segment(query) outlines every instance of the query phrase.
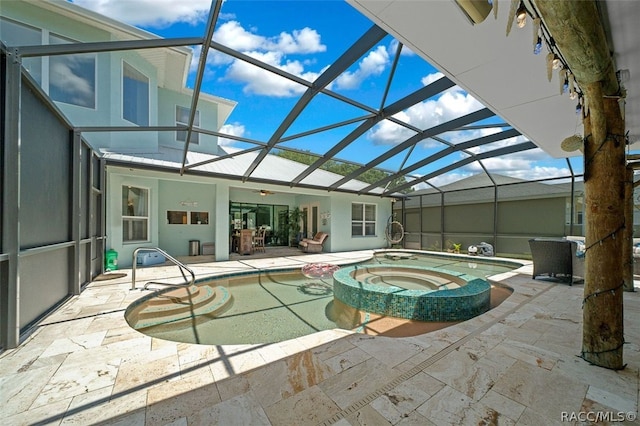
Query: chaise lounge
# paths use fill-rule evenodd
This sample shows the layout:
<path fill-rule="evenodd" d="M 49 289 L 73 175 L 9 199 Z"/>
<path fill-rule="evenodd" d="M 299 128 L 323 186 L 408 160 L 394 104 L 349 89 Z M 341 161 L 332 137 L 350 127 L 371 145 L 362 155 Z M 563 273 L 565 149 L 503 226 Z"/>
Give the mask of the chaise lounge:
<path fill-rule="evenodd" d="M 317 232 L 312 239 L 305 238 L 299 242 L 299 248 L 301 248 L 303 252 L 321 252 L 323 248 L 323 244 L 329 234 L 322 232 Z"/>

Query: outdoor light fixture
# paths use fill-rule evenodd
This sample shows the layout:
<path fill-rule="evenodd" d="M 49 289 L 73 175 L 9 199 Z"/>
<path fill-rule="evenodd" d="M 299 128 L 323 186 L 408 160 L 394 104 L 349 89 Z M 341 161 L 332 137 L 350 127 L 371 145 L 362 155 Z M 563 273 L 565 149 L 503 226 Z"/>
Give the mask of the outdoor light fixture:
<path fill-rule="evenodd" d="M 525 7 L 523 2 L 520 2 L 519 8 L 518 9 L 516 13 L 516 19 L 517 25 L 519 28 L 523 28 L 526 24 L 527 11 Z"/>
<path fill-rule="evenodd" d="M 537 38 L 536 44 L 535 42 L 533 53 L 536 55 L 540 54 L 542 49 L 542 39 L 539 35 Z"/>
<path fill-rule="evenodd" d="M 621 69 L 617 71 L 616 72 L 616 76 L 619 82 L 621 83 L 625 83 L 629 82 L 630 78 L 630 70 L 628 69 Z"/>
<path fill-rule="evenodd" d="M 559 70 L 558 77 L 559 78 L 560 94 L 568 93 L 571 101 L 579 97 L 579 101 L 576 109 L 576 113 L 580 113 L 583 108 L 583 93 L 561 52 L 557 46 L 548 28 L 544 24 L 536 6 L 535 1 L 531 0 L 511 0 L 506 25 L 506 35 L 508 36 L 515 20 L 517 27 L 522 28 L 526 25 L 527 15 L 530 15 L 532 20 L 533 38 L 533 54 L 538 55 L 542 52 L 543 44 L 547 45 L 548 53 L 545 58 L 547 75 L 548 81 L 551 82 L 553 77 L 553 70 Z M 617 73 L 618 81 L 629 80 L 629 70 L 619 70 Z M 494 15 L 497 20 L 497 12 L 498 0 L 490 0 Z M 476 3 L 472 0 L 456 0 L 456 2 L 464 11 L 465 7 L 464 3 Z"/>

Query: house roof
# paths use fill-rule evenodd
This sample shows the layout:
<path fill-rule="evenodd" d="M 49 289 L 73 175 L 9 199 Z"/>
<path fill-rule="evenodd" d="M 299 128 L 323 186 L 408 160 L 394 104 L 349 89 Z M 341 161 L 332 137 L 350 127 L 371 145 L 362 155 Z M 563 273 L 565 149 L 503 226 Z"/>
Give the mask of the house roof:
<path fill-rule="evenodd" d="M 187 174 L 196 174 L 228 179 L 238 180 L 245 169 L 254 161 L 258 154 L 257 152 L 248 152 L 240 153 L 238 149 L 226 147 L 219 155 L 215 155 L 193 152 L 187 152 Z M 155 169 L 163 169 L 169 171 L 179 171 L 182 166 L 182 150 L 160 146 L 159 152 L 140 154 L 128 154 L 104 151 L 103 156 L 110 164 L 119 164 L 140 165 Z M 281 185 L 286 184 L 297 175 L 306 169 L 306 165 L 275 155 L 268 155 L 256 170 L 248 182 L 263 183 L 272 183 L 277 182 Z M 321 169 L 316 169 L 300 183 L 304 188 L 326 190 L 326 182 L 335 182 L 344 176 Z M 339 192 L 358 193 L 369 184 L 356 180 L 351 180 L 341 187 Z M 382 188 L 372 190 L 371 195 L 378 195 L 382 193 Z"/>
<path fill-rule="evenodd" d="M 485 173 L 480 173 L 436 189 L 432 188 L 411 193 L 406 203 L 407 207 L 441 205 L 441 194 L 444 194 L 447 205 L 458 204 L 493 203 L 497 191 L 498 200 L 529 200 L 545 198 L 566 197 L 571 195 L 571 183 L 564 182 L 554 183 L 532 181 L 496 174 L 490 176 Z M 583 189 L 583 181 L 574 181 L 574 190 L 579 191 Z"/>

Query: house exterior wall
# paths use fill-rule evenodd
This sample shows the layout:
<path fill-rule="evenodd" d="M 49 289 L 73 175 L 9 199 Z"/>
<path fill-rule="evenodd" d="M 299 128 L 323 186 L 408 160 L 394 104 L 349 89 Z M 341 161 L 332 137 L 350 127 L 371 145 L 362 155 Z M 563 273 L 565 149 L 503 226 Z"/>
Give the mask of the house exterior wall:
<path fill-rule="evenodd" d="M 200 183 L 160 179 L 158 183 L 158 196 L 159 200 L 157 213 L 159 236 L 159 247 L 174 256 L 185 256 L 189 254 L 188 240 L 197 240 L 201 243 L 211 243 L 215 241 L 215 185 Z M 188 224 L 168 224 L 167 211 L 186 211 Z M 208 216 L 207 223 L 196 224 L 191 221 L 191 212 L 206 212 Z"/>
<path fill-rule="evenodd" d="M 282 188 L 270 186 L 242 187 L 232 186 L 235 182 L 201 176 L 178 176 L 173 173 L 144 170 L 131 170 L 125 167 L 107 166 L 107 248 L 118 252 L 118 267 L 131 267 L 133 251 L 139 247 L 158 247 L 175 257 L 189 255 L 189 240 L 199 240 L 200 244 L 214 242 L 216 261 L 229 260 L 229 202 L 282 205 L 287 205 L 290 209 L 304 205 L 317 204 L 320 212 L 331 212 L 326 222 L 320 221 L 319 230 L 330 235 L 324 245 L 324 252 L 333 252 L 382 248 L 387 247 L 385 232 L 387 221 L 391 213 L 390 200 L 374 197 L 335 193 L 328 196 L 322 192 L 303 194 L 282 192 Z M 148 241 L 123 242 L 122 189 L 123 185 L 149 189 L 149 222 Z M 351 212 L 353 202 L 376 204 L 376 236 L 351 236 Z M 189 216 L 188 224 L 168 224 L 167 212 L 171 211 L 186 211 Z M 209 224 L 191 224 L 190 212 L 208 212 Z M 266 198 L 259 195 L 259 189 L 268 189 L 276 192 Z"/>
<path fill-rule="evenodd" d="M 178 105 L 189 109 L 191 105 L 192 93 L 180 93 L 168 90 L 162 88 L 158 88 L 158 122 L 176 125 L 176 106 Z M 219 128 L 221 123 L 218 123 L 219 109 L 216 103 L 199 102 L 197 109 L 200 114 L 200 127 L 215 131 Z M 189 151 L 213 154 L 218 154 L 218 138 L 214 136 L 203 134 L 199 134 L 199 144 L 190 143 L 189 147 Z M 176 132 L 161 132 L 159 135 L 159 143 L 163 146 L 180 149 L 184 148 L 184 142 L 176 140 Z"/>
<path fill-rule="evenodd" d="M 198 240 L 202 243 L 215 243 L 215 260 L 227 260 L 229 255 L 228 243 L 229 238 L 227 221 L 229 208 L 229 190 L 227 181 L 217 180 L 199 176 L 187 176 L 179 177 L 173 173 L 144 170 L 131 170 L 125 167 L 107 166 L 108 189 L 106 203 L 107 215 L 107 248 L 118 251 L 118 264 L 122 267 L 130 267 L 132 263 L 132 254 L 137 247 L 158 247 L 175 257 L 189 255 L 189 240 Z M 122 236 L 122 185 L 149 189 L 149 237 L 147 241 L 141 242 L 124 243 Z M 168 224 L 167 212 L 171 211 L 185 211 L 189 215 L 187 224 Z M 190 212 L 208 212 L 208 223 L 191 223 Z"/>
<path fill-rule="evenodd" d="M 132 256 L 135 249 L 139 247 L 159 247 L 159 222 L 158 218 L 159 200 L 159 180 L 155 178 L 142 176 L 128 173 L 124 173 L 120 170 L 107 166 L 107 197 L 106 201 L 107 235 L 107 241 L 106 248 L 115 250 L 118 254 L 118 267 L 132 267 Z M 122 186 L 130 186 L 149 190 L 149 217 L 148 240 L 144 242 L 123 243 L 122 197 Z"/>
<path fill-rule="evenodd" d="M 384 248 L 388 246 L 385 235 L 385 230 L 388 220 L 391 215 L 391 204 L 390 200 L 377 197 L 365 196 L 356 196 L 342 193 L 336 194 L 331 195 L 331 216 L 329 220 L 330 225 L 329 236 L 331 251 L 335 252 L 344 251 Z M 376 214 L 376 235 L 369 237 L 352 237 L 351 224 L 351 211 L 353 202 L 364 203 L 371 203 L 377 205 Z"/>

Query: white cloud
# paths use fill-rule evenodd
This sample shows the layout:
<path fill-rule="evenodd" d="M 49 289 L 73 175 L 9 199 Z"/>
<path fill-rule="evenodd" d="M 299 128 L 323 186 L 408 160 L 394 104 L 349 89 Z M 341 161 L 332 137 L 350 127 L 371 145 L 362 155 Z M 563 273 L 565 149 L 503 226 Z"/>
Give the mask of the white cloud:
<path fill-rule="evenodd" d="M 396 54 L 397 48 L 399 44 L 398 40 L 394 39 L 393 39 L 390 44 L 388 48 L 388 52 L 390 56 L 392 56 Z M 403 45 L 401 52 L 401 56 L 414 56 L 415 54 L 407 45 Z"/>
<path fill-rule="evenodd" d="M 322 44 L 320 35 L 314 30 L 307 27 L 300 30 L 293 30 L 293 33 L 282 32 L 277 36 L 269 38 L 264 36 L 258 35 L 251 31 L 246 30 L 239 22 L 234 20 L 226 22 L 218 27 L 214 33 L 213 40 L 231 48 L 242 52 L 251 51 L 274 51 L 286 54 L 306 54 L 322 52 L 326 51 L 326 46 Z"/>
<path fill-rule="evenodd" d="M 448 173 L 437 176 L 429 180 L 429 183 L 437 187 L 441 187 L 465 178 L 469 177 L 475 173 L 466 172 L 460 171 L 455 171 L 457 172 Z M 431 188 L 432 187 L 425 183 L 420 184 L 415 186 L 416 190 L 419 190 L 418 187 L 421 189 Z"/>
<path fill-rule="evenodd" d="M 435 72 L 437 73 L 433 73 L 426 76 L 421 79 L 421 83 L 425 86 L 426 86 L 438 80 L 444 76 L 444 74 L 440 72 Z"/>
<path fill-rule="evenodd" d="M 230 21 L 221 25 L 214 34 L 214 40 L 222 44 L 272 66 L 309 81 L 314 81 L 320 73 L 306 70 L 304 66 L 314 62 L 288 59 L 287 54 L 308 54 L 326 51 L 326 46 L 322 44 L 320 36 L 315 30 L 308 28 L 295 30 L 291 33 L 282 32 L 277 36 L 268 38 L 247 30 L 237 21 Z M 305 91 L 306 87 L 247 63 L 230 57 L 215 51 L 210 51 L 207 57 L 207 63 L 211 65 L 229 65 L 225 74 L 225 79 L 238 82 L 244 85 L 243 90 L 244 94 L 253 94 L 277 97 L 286 97 L 297 96 Z M 192 69 L 196 66 L 199 60 L 199 51 L 195 51 Z"/>
<path fill-rule="evenodd" d="M 528 180 L 547 179 L 556 177 L 567 176 L 571 174 L 570 170 L 566 167 L 561 167 L 550 165 L 540 165 L 535 163 L 545 160 L 549 160 L 549 156 L 539 148 L 534 149 L 499 157 L 492 157 L 481 160 L 486 169 L 491 173 L 513 177 Z M 473 162 L 456 171 L 463 175 L 468 176 L 484 172 L 484 170 L 478 162 Z M 492 149 L 522 141 L 525 138 L 519 137 L 496 143 L 496 145 L 492 144 Z"/>
<path fill-rule="evenodd" d="M 376 76 L 381 74 L 389 63 L 389 55 L 384 46 L 378 46 L 375 50 L 371 51 L 359 64 L 357 70 L 353 72 L 346 71 L 339 76 L 336 80 L 336 87 L 343 89 L 357 89 L 364 80 L 371 76 Z"/>
<path fill-rule="evenodd" d="M 483 105 L 470 95 L 457 86 L 444 92 L 436 99 L 430 99 L 415 105 L 393 116 L 398 119 L 421 129 L 427 129 L 483 108 Z M 368 133 L 368 138 L 376 144 L 399 144 L 414 135 L 413 131 L 387 120 L 383 120 Z M 421 80 L 423 84 L 427 85 L 443 76 L 440 72 L 426 76 Z M 467 133 L 465 139 L 469 138 Z"/>
<path fill-rule="evenodd" d="M 262 69 L 242 61 L 234 61 L 232 65 L 228 68 L 225 78 L 243 83 L 244 85 L 243 92 L 246 94 L 254 94 L 278 97 L 287 97 L 299 95 L 305 91 L 306 87 Z M 274 66 L 287 72 L 313 82 L 319 73 L 309 72 L 305 72 L 303 64 L 298 61 L 284 61 L 281 53 L 275 52 L 247 52 L 247 54 L 261 61 Z"/>
<path fill-rule="evenodd" d="M 559 167 L 547 165 L 541 165 L 535 164 L 544 157 L 549 158 L 541 149 L 538 148 L 524 152 L 501 157 L 493 157 L 481 160 L 483 164 L 490 172 L 527 180 L 546 179 L 563 176 L 570 176 L 572 172 L 566 167 Z M 478 163 L 474 161 L 463 169 L 473 174 L 479 173 L 483 171 Z"/>
<path fill-rule="evenodd" d="M 513 177 L 525 180 L 530 180 L 549 179 L 557 177 L 565 177 L 570 175 L 570 170 L 567 168 L 535 165 L 536 158 L 528 158 L 524 155 L 520 158 L 493 158 L 481 160 L 490 173 Z M 457 181 L 480 173 L 484 173 L 484 171 L 476 161 L 466 166 L 458 169 L 453 172 L 440 175 L 428 180 L 428 182 L 437 187 L 441 187 Z M 432 187 L 424 182 L 422 182 L 412 186 L 416 190 L 428 189 Z M 533 157 L 537 157 L 536 153 Z"/>
<path fill-rule="evenodd" d="M 326 46 L 320 42 L 320 35 L 314 30 L 306 27 L 301 30 L 294 30 L 292 35 L 284 32 L 279 35 L 276 41 L 272 41 L 273 46 L 267 48 L 290 54 L 307 54 L 327 51 L 326 50 Z"/>
<path fill-rule="evenodd" d="M 229 21 L 219 26 L 213 34 L 213 40 L 232 49 L 240 51 L 248 51 L 262 48 L 267 42 L 266 38 L 252 33 L 246 30 L 236 21 Z"/>
<path fill-rule="evenodd" d="M 207 20 L 211 4 L 211 0 L 190 0 L 186 2 L 171 0 L 72 0 L 77 5 L 131 25 L 136 25 L 159 28 L 169 26 L 174 23 L 181 22 L 194 25 Z"/>
<path fill-rule="evenodd" d="M 246 130 L 244 125 L 236 122 L 236 123 L 225 124 L 221 127 L 220 132 L 225 134 L 234 136 L 243 137 Z M 220 137 L 219 136 L 218 143 L 219 146 L 229 146 L 233 145 L 238 142 L 233 139 L 231 139 Z"/>
<path fill-rule="evenodd" d="M 77 70 L 83 67 L 83 63 L 87 61 L 86 57 L 79 55 L 74 56 L 64 56 L 65 59 L 53 58 L 50 62 L 50 85 L 56 88 L 65 94 L 65 99 L 70 100 L 75 104 L 92 108 L 94 107 L 95 97 L 95 93 L 94 84 L 81 76 L 76 74 Z M 90 62 L 89 66 L 94 65 Z"/>

